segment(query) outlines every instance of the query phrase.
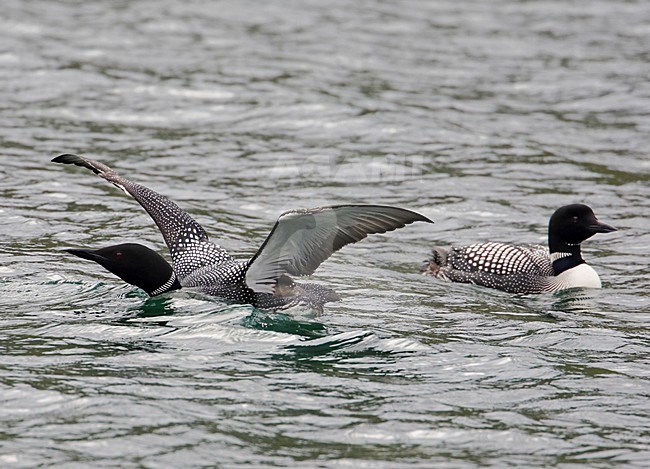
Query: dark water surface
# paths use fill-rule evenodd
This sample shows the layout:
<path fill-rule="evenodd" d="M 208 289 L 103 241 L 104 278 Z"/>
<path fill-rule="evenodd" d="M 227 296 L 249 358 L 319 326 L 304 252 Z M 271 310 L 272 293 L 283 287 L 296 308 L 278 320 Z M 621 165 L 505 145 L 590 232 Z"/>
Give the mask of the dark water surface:
<path fill-rule="evenodd" d="M 646 467 L 650 458 L 650 267 L 650 65 L 650 4 L 646 1 L 394 1 L 236 1 L 6 1 L 0 18 L 0 467 L 384 467 Z M 92 264 L 62 253 L 63 248 L 139 241 L 165 253 L 158 230 L 134 201 L 86 171 L 48 163 L 60 152 L 86 153 L 168 196 L 190 212 L 218 242 L 242 259 L 254 253 L 279 214 L 288 208 L 344 203 L 394 204 L 415 209 L 435 220 L 347 247 L 324 264 L 313 279 L 337 289 L 345 298 L 316 316 L 308 312 L 268 313 L 183 292 L 151 299 Z M 416 273 L 432 245 L 478 241 L 545 242 L 547 219 L 556 207 L 573 202 L 589 203 L 601 219 L 618 227 L 619 232 L 595 237 L 584 245 L 585 256 L 601 275 L 604 289 L 531 297 L 514 296 L 471 286 L 445 284 Z"/>

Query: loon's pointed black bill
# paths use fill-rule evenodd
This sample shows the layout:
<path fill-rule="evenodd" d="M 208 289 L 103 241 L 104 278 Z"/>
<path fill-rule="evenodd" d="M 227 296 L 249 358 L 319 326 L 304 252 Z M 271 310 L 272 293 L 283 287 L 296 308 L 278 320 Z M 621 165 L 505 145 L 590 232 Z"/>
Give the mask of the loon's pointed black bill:
<path fill-rule="evenodd" d="M 608 233 L 618 231 L 617 228 L 614 227 L 610 225 L 597 221 L 597 222 L 588 226 L 589 230 L 595 233 Z"/>
<path fill-rule="evenodd" d="M 65 251 L 72 254 L 85 259 L 100 263 L 107 260 L 104 256 L 99 255 L 96 251 L 92 250 L 84 249 L 65 249 Z"/>

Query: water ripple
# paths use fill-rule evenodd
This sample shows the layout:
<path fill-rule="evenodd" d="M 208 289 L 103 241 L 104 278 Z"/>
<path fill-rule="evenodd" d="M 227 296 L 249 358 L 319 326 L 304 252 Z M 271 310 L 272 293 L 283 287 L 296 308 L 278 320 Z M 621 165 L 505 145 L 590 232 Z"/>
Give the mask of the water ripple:
<path fill-rule="evenodd" d="M 650 13 L 646 2 L 493 2 L 345 1 L 232 2 L 226 6 L 209 2 L 55 2 L 7 0 L 0 21 L 0 114 L 3 118 L 0 220 L 0 465 L 12 467 L 95 465 L 186 467 L 218 461 L 225 466 L 384 467 L 537 466 L 646 467 L 648 458 L 648 358 L 650 170 L 647 137 L 650 128 L 647 53 Z M 395 204 L 418 210 L 437 222 L 366 239 L 333 255 L 312 279 L 338 290 L 344 299 L 319 314 L 307 311 L 269 313 L 184 291 L 151 299 L 97 267 L 66 255 L 64 248 L 141 242 L 165 254 L 159 231 L 133 201 L 92 175 L 48 163 L 62 151 L 90 154 L 176 201 L 203 224 L 212 238 L 240 258 L 252 257 L 282 211 L 301 206 L 347 203 Z M 586 241 L 583 255 L 602 277 L 604 289 L 533 297 L 508 295 L 469 285 L 453 285 L 418 275 L 419 265 L 433 246 L 487 240 L 544 244 L 548 217 L 560 204 L 586 202 L 620 231 Z"/>

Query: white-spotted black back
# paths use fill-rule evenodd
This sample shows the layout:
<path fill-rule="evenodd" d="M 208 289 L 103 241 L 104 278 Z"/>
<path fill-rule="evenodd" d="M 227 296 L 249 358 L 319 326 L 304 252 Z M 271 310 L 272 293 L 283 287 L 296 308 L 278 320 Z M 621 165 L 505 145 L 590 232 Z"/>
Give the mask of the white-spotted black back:
<path fill-rule="evenodd" d="M 454 247 L 447 256 L 445 267 L 466 272 L 479 272 L 497 275 L 528 274 L 548 276 L 553 275 L 552 263 L 546 248 L 538 245 L 513 245 L 501 243 L 489 242 L 487 243 L 480 243 L 459 247 Z"/>

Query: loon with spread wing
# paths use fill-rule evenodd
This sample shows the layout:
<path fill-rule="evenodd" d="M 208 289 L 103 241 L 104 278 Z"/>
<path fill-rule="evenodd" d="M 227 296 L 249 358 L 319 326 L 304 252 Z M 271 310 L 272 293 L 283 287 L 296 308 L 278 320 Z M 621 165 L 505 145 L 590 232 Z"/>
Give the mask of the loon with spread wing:
<path fill-rule="evenodd" d="M 128 283 L 141 288 L 152 296 L 187 287 L 237 303 L 250 304 L 263 309 L 285 309 L 299 304 L 319 310 L 325 303 L 341 299 L 334 291 L 321 285 L 295 282 L 291 277 L 311 275 L 320 264 L 345 245 L 359 241 L 368 235 L 395 230 L 417 221 L 432 223 L 428 218 L 412 211 L 395 207 L 378 205 L 341 205 L 292 210 L 281 214 L 267 238 L 254 256 L 248 261 L 237 261 L 223 248 L 209 240 L 205 230 L 192 217 L 170 200 L 148 188 L 124 178 L 105 164 L 78 155 L 64 154 L 53 158 L 53 162 L 85 167 L 131 196 L 146 210 L 160 230 L 171 254 L 172 266 L 156 252 L 142 245 L 131 243 L 111 246 L 96 250 L 82 249 L 67 249 L 71 254 L 96 262 Z"/>

